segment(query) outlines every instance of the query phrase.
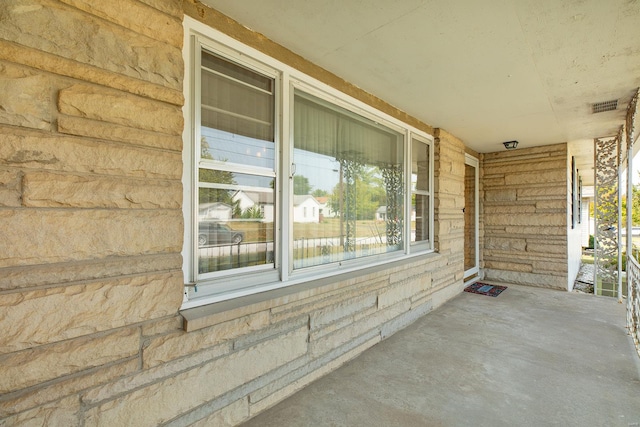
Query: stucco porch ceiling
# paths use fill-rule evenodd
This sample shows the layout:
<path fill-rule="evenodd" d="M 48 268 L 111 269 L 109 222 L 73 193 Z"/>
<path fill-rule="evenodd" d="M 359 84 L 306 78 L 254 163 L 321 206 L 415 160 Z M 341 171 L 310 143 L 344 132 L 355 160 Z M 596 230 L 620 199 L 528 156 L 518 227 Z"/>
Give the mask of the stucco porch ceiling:
<path fill-rule="evenodd" d="M 427 123 L 447 130 L 464 140 L 466 145 L 481 153 L 503 150 L 502 142 L 516 139 L 523 148 L 569 141 L 577 152 L 578 167 L 587 186 L 593 178 L 593 138 L 614 135 L 623 121 L 627 105 L 640 81 L 640 0 L 542 0 L 447 1 L 443 0 L 338 0 L 295 2 L 283 0 L 201 0 L 206 4 Z M 618 99 L 617 109 L 593 115 L 592 104 Z"/>

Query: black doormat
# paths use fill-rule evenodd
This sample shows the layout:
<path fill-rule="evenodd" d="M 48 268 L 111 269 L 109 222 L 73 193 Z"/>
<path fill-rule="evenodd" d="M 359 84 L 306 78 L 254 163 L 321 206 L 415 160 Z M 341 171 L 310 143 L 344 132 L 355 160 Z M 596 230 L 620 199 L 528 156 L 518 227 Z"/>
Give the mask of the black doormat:
<path fill-rule="evenodd" d="M 505 286 L 493 285 L 477 282 L 471 285 L 470 285 L 463 290 L 466 292 L 473 293 L 491 296 L 496 297 L 505 290 L 508 288 Z"/>

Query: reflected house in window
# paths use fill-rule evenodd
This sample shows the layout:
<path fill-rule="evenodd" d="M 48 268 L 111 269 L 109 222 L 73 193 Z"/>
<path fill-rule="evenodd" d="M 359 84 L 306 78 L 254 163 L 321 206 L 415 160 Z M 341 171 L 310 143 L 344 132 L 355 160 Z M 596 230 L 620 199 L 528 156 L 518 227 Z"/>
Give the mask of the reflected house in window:
<path fill-rule="evenodd" d="M 243 212 L 258 207 L 261 213 L 263 221 L 268 222 L 273 222 L 274 218 L 274 197 L 273 192 L 244 191 L 240 190 L 233 195 L 232 199 L 240 208 Z"/>
<path fill-rule="evenodd" d="M 231 219 L 233 210 L 232 206 L 225 203 L 219 202 L 215 202 L 211 203 L 204 203 L 199 205 L 198 216 L 199 220 L 214 220 L 227 221 Z"/>
<path fill-rule="evenodd" d="M 330 198 L 326 196 L 323 196 L 319 197 L 315 197 L 318 202 L 320 207 L 319 208 L 319 213 L 322 217 L 327 218 L 334 218 L 338 215 L 331 209 L 331 205 L 329 203 Z"/>
<path fill-rule="evenodd" d="M 387 206 L 380 206 L 376 211 L 376 220 L 379 221 L 386 221 L 387 219 Z M 416 212 L 415 207 L 412 207 L 411 216 L 410 218 L 412 222 L 416 220 Z"/>
<path fill-rule="evenodd" d="M 294 195 L 294 211 L 293 218 L 294 222 L 318 223 L 320 219 L 319 214 L 321 205 L 316 198 L 310 195 Z"/>

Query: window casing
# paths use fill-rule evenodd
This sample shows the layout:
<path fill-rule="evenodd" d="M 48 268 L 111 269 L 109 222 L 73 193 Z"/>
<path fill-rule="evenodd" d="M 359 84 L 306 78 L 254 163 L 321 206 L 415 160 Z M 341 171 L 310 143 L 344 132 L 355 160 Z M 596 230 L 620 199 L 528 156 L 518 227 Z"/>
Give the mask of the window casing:
<path fill-rule="evenodd" d="M 287 66 L 186 18 L 185 62 L 187 66 L 184 187 L 185 243 L 183 254 L 186 286 L 184 308 L 263 291 L 395 260 L 432 250 L 433 214 L 433 142 L 430 136 L 322 84 Z M 209 34 L 225 43 L 211 41 Z"/>

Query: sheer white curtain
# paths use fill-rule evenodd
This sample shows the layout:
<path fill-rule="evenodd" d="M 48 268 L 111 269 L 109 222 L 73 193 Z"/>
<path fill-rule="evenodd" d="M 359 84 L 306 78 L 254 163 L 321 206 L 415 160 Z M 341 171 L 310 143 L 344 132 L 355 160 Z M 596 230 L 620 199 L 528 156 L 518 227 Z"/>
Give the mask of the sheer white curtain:
<path fill-rule="evenodd" d="M 318 99 L 314 99 L 309 95 L 297 93 L 294 102 L 294 140 L 295 148 L 329 156 L 339 160 L 353 160 L 374 166 L 384 166 L 402 163 L 402 152 L 401 135 L 391 130 L 376 124 L 369 120 L 337 107 L 326 106 L 324 102 Z"/>

